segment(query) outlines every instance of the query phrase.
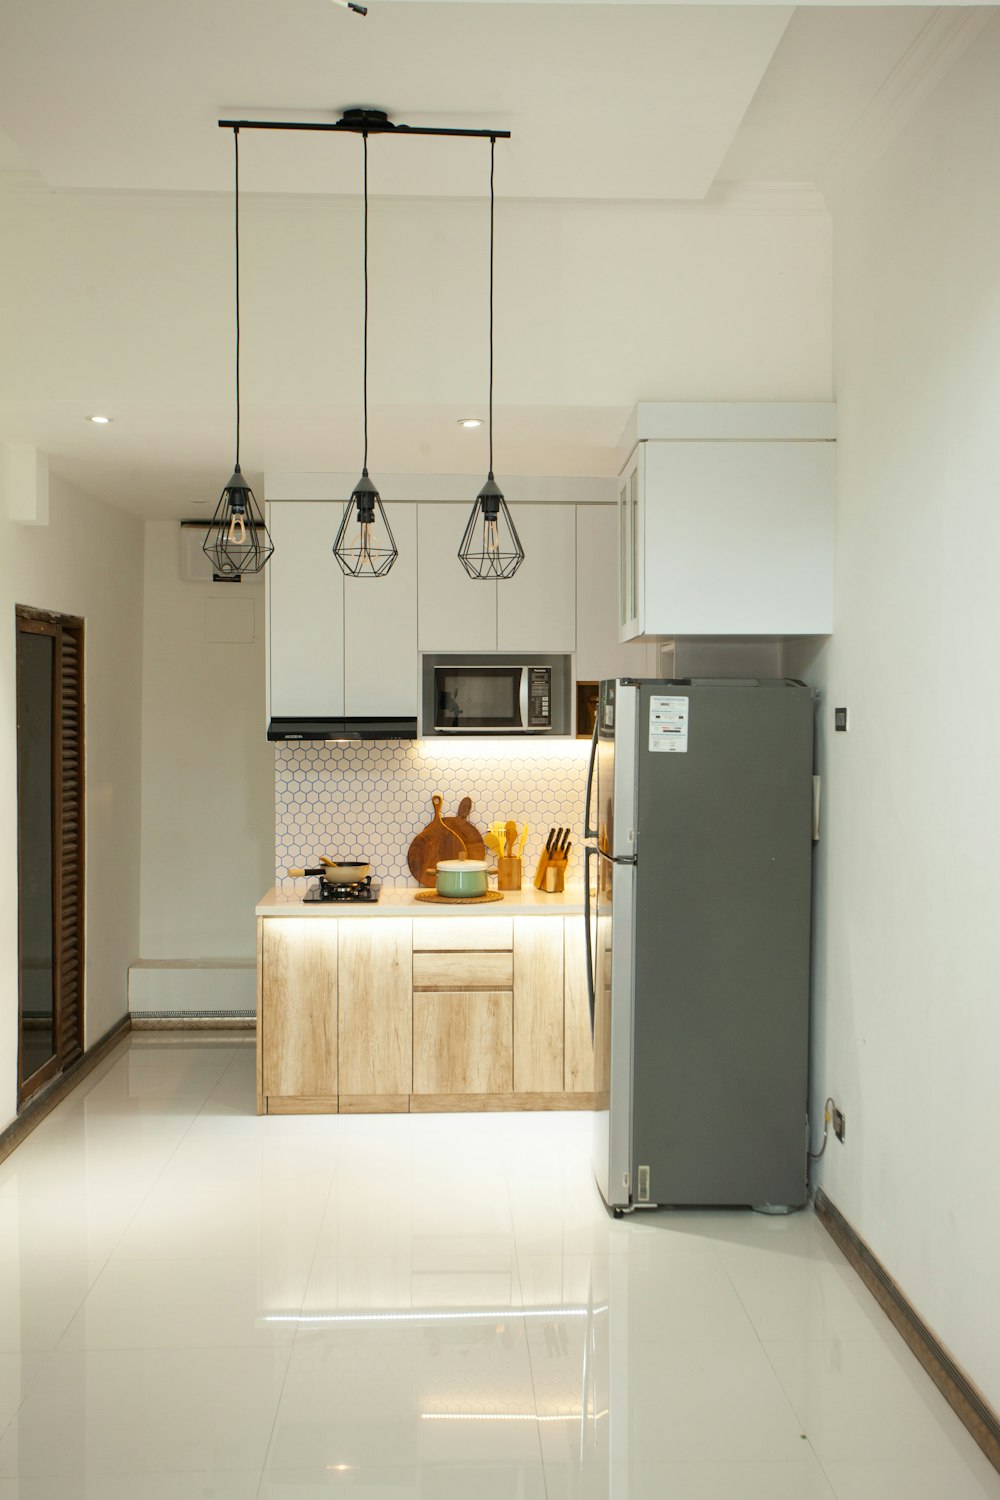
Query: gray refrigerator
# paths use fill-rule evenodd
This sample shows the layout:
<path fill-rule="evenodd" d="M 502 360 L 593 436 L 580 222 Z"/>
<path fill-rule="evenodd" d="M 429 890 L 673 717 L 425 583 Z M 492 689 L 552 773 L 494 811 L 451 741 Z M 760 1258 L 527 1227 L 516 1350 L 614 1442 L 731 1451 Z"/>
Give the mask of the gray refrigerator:
<path fill-rule="evenodd" d="M 588 968 L 598 1106 L 595 1118 L 594 1171 L 604 1202 L 618 1214 L 647 1206 L 744 1205 L 775 1212 L 801 1206 L 806 1200 L 807 1102 L 813 811 L 814 698 L 810 688 L 790 680 L 618 680 L 602 682 L 587 787 L 585 868 Z"/>

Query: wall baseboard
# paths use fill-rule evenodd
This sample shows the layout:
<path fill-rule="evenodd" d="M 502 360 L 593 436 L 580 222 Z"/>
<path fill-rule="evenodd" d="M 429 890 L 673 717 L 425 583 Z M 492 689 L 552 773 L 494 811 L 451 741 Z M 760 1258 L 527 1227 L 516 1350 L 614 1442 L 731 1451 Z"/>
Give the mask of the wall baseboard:
<path fill-rule="evenodd" d="M 1000 1472 L 1000 1416 L 927 1326 L 893 1278 L 859 1235 L 820 1188 L 816 1195 L 815 1206 L 817 1217 L 851 1264 L 925 1370 L 994 1467 Z"/>
<path fill-rule="evenodd" d="M 6 1159 L 16 1148 L 52 1111 L 131 1031 L 131 1019 L 127 1014 L 86 1050 L 58 1076 L 45 1086 L 26 1103 L 16 1119 L 0 1133 L 0 1162 Z"/>
<path fill-rule="evenodd" d="M 151 1013 L 147 1014 L 136 1013 L 131 1016 L 131 1027 L 134 1032 L 159 1031 L 223 1031 L 245 1031 L 252 1034 L 256 1028 L 255 1015 L 238 1014 L 194 1017 L 186 1014 Z"/>

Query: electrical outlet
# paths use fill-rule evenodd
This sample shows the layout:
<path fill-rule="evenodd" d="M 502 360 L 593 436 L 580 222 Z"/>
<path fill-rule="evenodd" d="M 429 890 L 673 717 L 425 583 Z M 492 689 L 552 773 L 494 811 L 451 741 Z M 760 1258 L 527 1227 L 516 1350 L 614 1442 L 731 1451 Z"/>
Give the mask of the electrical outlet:
<path fill-rule="evenodd" d="M 843 1144 L 845 1140 L 846 1128 L 845 1113 L 833 1105 L 831 1108 L 831 1117 L 834 1133 L 837 1139 Z"/>

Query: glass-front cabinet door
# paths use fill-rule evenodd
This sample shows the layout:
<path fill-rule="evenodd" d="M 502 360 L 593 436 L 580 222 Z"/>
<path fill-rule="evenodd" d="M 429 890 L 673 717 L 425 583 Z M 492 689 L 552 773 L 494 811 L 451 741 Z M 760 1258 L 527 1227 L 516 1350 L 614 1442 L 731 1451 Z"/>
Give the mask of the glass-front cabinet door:
<path fill-rule="evenodd" d="M 619 546 L 618 581 L 619 613 L 619 637 L 621 641 L 631 640 L 642 633 L 643 534 L 644 444 L 639 443 L 619 480 L 618 490 Z"/>

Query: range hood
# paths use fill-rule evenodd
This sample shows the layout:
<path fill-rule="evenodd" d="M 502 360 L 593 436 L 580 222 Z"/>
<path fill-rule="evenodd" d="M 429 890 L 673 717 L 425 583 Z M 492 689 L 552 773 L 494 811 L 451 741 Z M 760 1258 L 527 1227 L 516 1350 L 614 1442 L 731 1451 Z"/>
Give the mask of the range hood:
<path fill-rule="evenodd" d="M 351 716 L 336 718 L 310 718 L 284 717 L 272 718 L 267 728 L 267 740 L 277 742 L 341 742 L 401 739 L 411 740 L 418 738 L 417 719 L 404 717 Z"/>

